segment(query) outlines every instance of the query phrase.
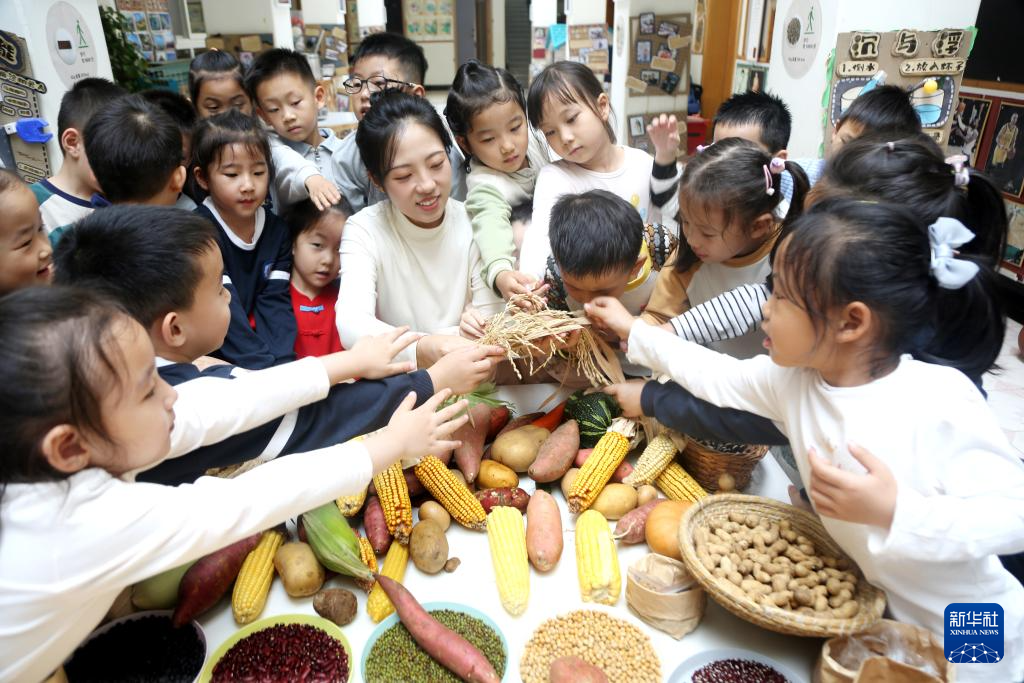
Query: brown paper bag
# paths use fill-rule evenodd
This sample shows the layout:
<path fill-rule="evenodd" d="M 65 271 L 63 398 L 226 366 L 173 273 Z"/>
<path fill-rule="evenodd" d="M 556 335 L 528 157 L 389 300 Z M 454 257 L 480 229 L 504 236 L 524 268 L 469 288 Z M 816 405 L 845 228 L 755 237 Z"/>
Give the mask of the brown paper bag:
<path fill-rule="evenodd" d="M 908 624 L 884 619 L 859 633 L 833 638 L 825 642 L 815 672 L 814 680 L 818 683 L 924 683 L 955 683 L 955 666 L 945 659 L 942 643 L 930 631 Z M 861 657 L 866 651 L 876 656 Z"/>
<path fill-rule="evenodd" d="M 682 563 L 672 558 L 652 553 L 632 563 L 627 574 L 626 599 L 631 611 L 648 624 L 667 633 L 677 640 L 693 630 L 702 618 L 706 603 L 706 594 Z"/>

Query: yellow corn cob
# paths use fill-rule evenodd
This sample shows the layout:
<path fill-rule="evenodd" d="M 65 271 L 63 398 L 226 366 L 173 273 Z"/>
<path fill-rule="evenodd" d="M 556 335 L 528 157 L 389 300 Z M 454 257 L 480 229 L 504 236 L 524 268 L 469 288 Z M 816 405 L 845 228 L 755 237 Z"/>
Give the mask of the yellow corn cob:
<path fill-rule="evenodd" d="M 623 483 L 635 486 L 650 484 L 673 459 L 677 451 L 675 445 L 669 437 L 663 434 L 651 440 L 645 448 L 638 460 L 631 474 L 623 479 Z"/>
<path fill-rule="evenodd" d="M 403 581 L 409 558 L 409 552 L 407 547 L 397 543 L 392 543 L 386 555 L 381 573 L 386 576 L 400 583 Z M 367 612 L 374 623 L 378 623 L 394 612 L 394 607 L 390 600 L 378 583 L 375 583 L 367 599 Z"/>
<path fill-rule="evenodd" d="M 435 456 L 426 456 L 414 468 L 414 472 L 419 480 L 431 494 L 459 524 L 474 530 L 483 530 L 486 525 L 487 516 L 482 505 L 467 487 Z"/>
<path fill-rule="evenodd" d="M 671 462 L 654 480 L 655 486 L 663 492 L 670 500 L 696 502 L 709 495 L 700 485 L 682 466 L 675 462 Z"/>
<path fill-rule="evenodd" d="M 595 510 L 587 510 L 577 518 L 575 536 L 578 577 L 581 596 L 584 602 L 593 602 L 612 605 L 617 602 L 621 588 L 621 579 L 616 547 L 606 519 L 601 513 Z"/>
<path fill-rule="evenodd" d="M 371 544 L 366 537 L 358 536 L 361 560 L 372 572 L 378 572 L 378 565 L 376 557 Z M 367 579 L 355 579 L 356 584 L 362 589 L 369 592 L 375 583 L 375 581 L 372 577 Z"/>
<path fill-rule="evenodd" d="M 232 595 L 232 609 L 235 620 L 239 625 L 247 624 L 255 620 L 264 610 L 274 573 L 273 558 L 284 539 L 283 533 L 275 530 L 270 530 L 263 533 L 258 545 L 247 555 L 236 579 Z"/>
<path fill-rule="evenodd" d="M 407 486 L 400 463 L 396 462 L 387 469 L 373 477 L 373 482 L 377 492 L 388 528 L 398 543 L 404 545 L 408 544 L 412 526 L 412 507 Z"/>
<path fill-rule="evenodd" d="M 499 596 L 503 606 L 512 616 L 518 616 L 526 610 L 529 594 L 529 571 L 524 524 L 522 513 L 514 507 L 499 506 L 492 509 L 487 518 L 487 533 Z"/>
<path fill-rule="evenodd" d="M 336 499 L 336 503 L 342 515 L 346 517 L 352 517 L 358 513 L 362 508 L 367 496 L 368 487 L 363 489 L 360 493 L 348 496 L 342 496 Z"/>
<path fill-rule="evenodd" d="M 610 479 L 617 467 L 621 464 L 629 450 L 630 439 L 636 429 L 636 422 L 622 418 L 616 418 L 607 431 L 598 442 L 593 451 L 584 463 L 570 487 L 568 505 L 570 512 L 577 514 L 587 509 Z"/>

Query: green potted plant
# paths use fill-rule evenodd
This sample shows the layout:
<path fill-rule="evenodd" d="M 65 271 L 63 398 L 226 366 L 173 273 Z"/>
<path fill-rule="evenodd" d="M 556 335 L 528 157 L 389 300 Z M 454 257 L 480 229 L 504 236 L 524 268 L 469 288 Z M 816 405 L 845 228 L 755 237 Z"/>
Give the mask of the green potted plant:
<path fill-rule="evenodd" d="M 119 11 L 111 7 L 101 6 L 99 10 L 113 75 L 115 81 L 133 93 L 150 87 L 151 83 L 147 75 L 148 64 L 127 37 L 132 30 L 126 17 Z"/>

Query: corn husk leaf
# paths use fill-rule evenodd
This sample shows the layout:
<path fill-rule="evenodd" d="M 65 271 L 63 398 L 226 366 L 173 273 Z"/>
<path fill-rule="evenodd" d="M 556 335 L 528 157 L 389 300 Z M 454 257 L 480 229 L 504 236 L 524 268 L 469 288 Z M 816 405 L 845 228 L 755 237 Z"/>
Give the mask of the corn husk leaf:
<path fill-rule="evenodd" d="M 309 544 L 320 563 L 335 572 L 360 579 L 372 579 L 372 573 L 362 561 L 358 539 L 334 502 L 330 502 L 304 514 L 302 518 Z"/>

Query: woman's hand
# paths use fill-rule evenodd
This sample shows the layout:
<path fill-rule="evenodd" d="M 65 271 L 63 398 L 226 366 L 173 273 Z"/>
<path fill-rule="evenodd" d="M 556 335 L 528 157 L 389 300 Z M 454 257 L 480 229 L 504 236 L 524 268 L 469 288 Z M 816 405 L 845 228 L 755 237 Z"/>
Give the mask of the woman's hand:
<path fill-rule="evenodd" d="M 431 334 L 419 339 L 416 350 L 417 356 L 417 367 L 428 368 L 446 355 L 458 349 L 477 346 L 474 341 L 457 335 Z"/>
<path fill-rule="evenodd" d="M 461 336 L 468 339 L 478 339 L 484 335 L 485 328 L 487 321 L 477 308 L 467 304 L 461 317 L 459 329 Z"/>
<path fill-rule="evenodd" d="M 817 454 L 814 448 L 810 449 L 808 455 L 811 472 L 810 484 L 807 490 L 818 514 L 848 522 L 877 526 L 887 530 L 891 527 L 896 507 L 897 485 L 892 472 L 887 465 L 861 446 L 849 444 L 850 454 L 868 470 L 865 474 L 847 472 L 831 464 Z"/>
<path fill-rule="evenodd" d="M 495 280 L 495 285 L 506 302 L 516 295 L 532 294 L 543 297 L 549 289 L 548 285 L 542 283 L 532 276 L 518 271 L 506 270 L 498 274 Z M 522 301 L 518 304 L 525 309 L 529 310 L 533 307 L 526 301 Z"/>
<path fill-rule="evenodd" d="M 482 383 L 491 379 L 495 366 L 505 359 L 504 349 L 497 346 L 474 345 L 459 348 L 444 356 L 430 367 L 427 371 L 432 380 L 435 392 L 446 388 L 451 389 L 454 394 L 459 395 L 470 393 Z"/>

